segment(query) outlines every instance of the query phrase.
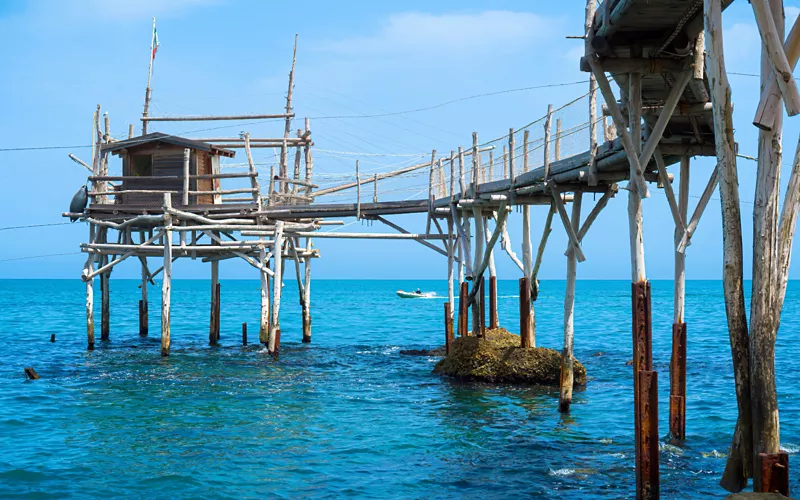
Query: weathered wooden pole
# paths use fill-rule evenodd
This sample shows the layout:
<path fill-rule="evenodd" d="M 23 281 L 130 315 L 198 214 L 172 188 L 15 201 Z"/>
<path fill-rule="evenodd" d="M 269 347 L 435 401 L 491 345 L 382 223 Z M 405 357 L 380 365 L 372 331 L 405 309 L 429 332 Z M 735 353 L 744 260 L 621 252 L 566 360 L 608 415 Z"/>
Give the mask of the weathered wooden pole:
<path fill-rule="evenodd" d="M 751 404 L 755 461 L 753 474 L 754 492 L 769 492 L 764 483 L 764 459 L 777 462 L 780 451 L 780 428 L 775 371 L 775 345 L 783 303 L 779 285 L 780 281 L 779 232 L 783 230 L 778 225 L 780 193 L 780 169 L 782 161 L 782 137 L 783 115 L 778 113 L 770 130 L 759 129 L 758 164 L 753 215 L 753 254 L 752 288 L 750 310 L 750 362 Z M 787 110 L 791 116 L 800 110 L 800 97 L 783 49 L 785 26 L 783 0 L 756 0 L 751 3 L 756 16 L 764 43 L 762 47 L 761 92 L 767 87 L 773 68 L 778 75 L 775 59 L 782 59 L 786 67 L 782 76 L 788 76 L 788 82 L 782 77 L 777 79 L 781 93 L 787 102 Z M 790 103 L 782 83 L 789 83 L 795 99 L 794 105 Z M 764 21 L 771 26 L 771 34 L 764 33 Z M 774 43 L 772 48 L 768 43 L 771 39 Z"/>
<path fill-rule="evenodd" d="M 475 247 L 473 267 L 473 271 L 477 270 L 483 259 L 485 238 L 484 233 L 484 219 L 481 206 L 473 208 L 473 217 L 475 228 Z M 473 132 L 472 162 L 473 172 L 470 193 L 473 199 L 477 197 L 477 188 L 479 181 L 480 161 L 480 157 L 478 149 L 478 137 L 477 132 Z M 483 301 L 475 299 L 472 303 L 472 317 L 473 335 L 481 337 L 483 334 Z M 471 286 L 480 288 L 482 285 L 482 279 L 476 277 Z"/>
<path fill-rule="evenodd" d="M 529 286 L 532 277 L 533 261 L 530 225 L 530 206 L 526 204 L 522 208 L 522 251 L 523 273 Z M 535 312 L 529 310 L 524 316 L 529 322 L 528 326 L 520 331 L 522 347 L 536 347 L 535 334 Z M 529 171 L 529 131 L 527 128 L 523 134 L 523 172 Z M 549 167 L 549 162 L 548 158 L 549 150 L 549 146 L 545 145 L 546 152 L 544 159 L 546 172 Z M 549 127 L 549 116 L 551 110 L 549 107 L 548 116 L 545 127 L 545 140 L 549 139 L 548 125 Z M 525 293 L 528 297 L 525 301 L 531 308 L 534 304 L 530 299 L 530 287 Z M 522 308 L 522 297 L 520 297 L 520 303 Z M 524 292 L 520 287 L 520 295 Z M 514 154 L 512 149 L 511 155 L 513 158 Z"/>
<path fill-rule="evenodd" d="M 141 295 L 139 317 L 140 315 L 140 328 L 139 332 L 140 336 L 145 337 L 148 335 L 149 325 L 149 318 L 148 312 L 149 308 L 148 299 L 148 292 L 147 288 L 148 284 L 149 276 L 146 257 L 142 256 L 140 260 L 142 265 L 141 274 Z M 146 242 L 145 233 L 141 231 L 140 235 L 142 243 Z"/>
<path fill-rule="evenodd" d="M 304 271 L 304 280 L 302 304 L 302 327 L 303 331 L 302 338 L 303 343 L 311 343 L 312 319 L 310 309 L 311 285 L 311 262 L 310 253 L 312 249 L 312 242 L 311 238 L 306 238 L 306 251 L 310 256 L 305 258 Z"/>
<path fill-rule="evenodd" d="M 455 306 L 454 279 L 454 254 L 455 250 L 454 227 L 454 222 L 452 217 L 447 217 L 447 224 L 448 238 L 445 243 L 448 261 L 447 275 L 448 285 L 448 301 L 445 308 L 445 329 L 447 352 L 449 352 L 449 343 L 452 339 L 453 335 L 453 310 Z M 451 151 L 451 186 L 450 195 L 452 200 L 453 194 L 452 188 L 453 184 L 452 176 L 453 170 L 452 162 L 453 154 Z"/>
<path fill-rule="evenodd" d="M 444 305 L 445 337 L 445 342 L 446 354 L 449 354 L 453 337 L 453 319 L 451 315 L 451 303 L 447 301 Z"/>
<path fill-rule="evenodd" d="M 566 286 L 564 304 L 564 335 L 561 359 L 559 404 L 559 411 L 563 413 L 569 412 L 572 399 L 574 375 L 574 363 L 573 359 L 574 341 L 574 304 L 577 269 L 577 256 L 571 244 L 567 253 L 567 263 Z M 573 198 L 571 218 L 572 229 L 577 233 L 580 227 L 580 216 L 582 201 L 582 191 L 576 191 Z"/>
<path fill-rule="evenodd" d="M 269 340 L 270 302 L 269 284 L 269 275 L 262 270 L 259 270 L 261 290 L 260 291 L 260 301 L 259 341 L 264 344 L 267 344 Z M 269 264 L 269 260 L 267 254 L 266 249 L 263 245 L 259 250 L 260 263 L 262 267 L 266 269 Z"/>
<path fill-rule="evenodd" d="M 705 22 L 706 66 L 713 109 L 715 139 L 719 174 L 719 190 L 722 209 L 723 239 L 723 285 L 734 372 L 734 376 L 738 407 L 738 420 L 725 470 L 720 484 L 730 491 L 741 491 L 753 473 L 753 448 L 749 337 L 743 287 L 743 249 L 738 182 L 733 131 L 731 91 L 725 67 L 722 35 L 721 0 L 704 0 Z"/>
<path fill-rule="evenodd" d="M 243 321 L 242 326 L 242 344 L 243 346 L 247 346 L 248 341 L 247 336 L 247 323 Z"/>
<path fill-rule="evenodd" d="M 283 235 L 284 222 L 280 220 L 275 223 L 275 227 L 276 225 L 273 251 L 274 251 L 274 269 L 273 292 L 272 320 L 270 330 L 268 350 L 276 360 L 279 356 L 280 344 L 280 305 L 282 289 L 283 245 L 284 238 Z"/>
<path fill-rule="evenodd" d="M 171 340 L 170 335 L 170 317 L 171 311 L 170 306 L 171 288 L 172 266 L 172 216 L 169 212 L 172 206 L 171 201 L 171 195 L 165 192 L 164 197 L 164 261 L 163 266 L 162 289 L 161 338 L 161 357 L 169 356 Z"/>
<path fill-rule="evenodd" d="M 94 296 L 93 292 L 94 278 L 90 278 L 85 281 L 86 285 L 86 298 L 85 302 L 87 330 L 87 350 L 93 350 L 95 342 L 94 325 Z M 95 253 L 89 253 L 84 271 L 88 277 L 94 269 Z M 89 223 L 89 241 L 95 243 L 97 231 L 94 224 Z"/>
<path fill-rule="evenodd" d="M 110 336 L 110 292 L 109 283 L 110 271 L 100 273 L 101 303 L 101 340 L 109 340 Z M 107 242 L 107 228 L 100 229 L 103 244 Z M 104 255 L 101 258 L 101 265 L 105 265 L 108 264 L 108 256 Z"/>
<path fill-rule="evenodd" d="M 676 250 L 683 236 L 683 231 L 676 225 L 674 236 L 674 241 L 676 248 L 674 255 L 674 313 L 672 329 L 672 354 L 670 366 L 670 406 L 669 425 L 671 438 L 680 442 L 685 439 L 686 367 L 686 349 L 687 333 L 684 315 L 685 299 L 685 254 Z M 683 221 L 687 221 L 690 172 L 690 161 L 688 156 L 681 157 L 680 174 L 679 197 L 678 203 L 680 215 Z"/>
<path fill-rule="evenodd" d="M 211 287 L 210 314 L 209 337 L 209 345 L 216 345 L 218 341 L 217 334 L 219 328 L 218 326 L 220 322 L 219 313 L 220 309 L 219 304 L 218 288 L 219 282 L 219 260 L 215 260 L 211 262 Z"/>
<path fill-rule="evenodd" d="M 646 278 L 644 254 L 642 214 L 642 191 L 629 188 L 628 205 L 632 279 L 633 339 L 634 411 L 635 417 L 637 498 L 642 499 L 658 498 L 659 492 L 658 461 L 658 442 L 643 438 L 651 433 L 657 436 L 658 422 L 652 418 L 657 414 L 655 408 L 649 407 L 652 398 L 657 401 L 657 378 L 653 375 L 641 375 L 652 372 L 652 325 L 650 285 Z M 629 154 L 629 159 L 637 158 L 631 161 L 631 179 L 635 178 L 638 167 L 638 157 L 641 153 L 642 73 L 630 73 L 628 99 L 629 125 L 632 150 Z M 644 377 L 648 382 L 644 388 L 640 382 Z M 643 410 L 644 405 L 648 405 L 648 411 Z"/>

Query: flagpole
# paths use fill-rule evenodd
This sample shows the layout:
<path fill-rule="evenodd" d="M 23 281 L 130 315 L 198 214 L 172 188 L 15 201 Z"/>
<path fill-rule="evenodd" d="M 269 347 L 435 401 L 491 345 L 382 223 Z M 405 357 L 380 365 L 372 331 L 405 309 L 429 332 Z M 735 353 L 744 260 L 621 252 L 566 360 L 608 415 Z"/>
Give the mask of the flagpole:
<path fill-rule="evenodd" d="M 156 20 L 154 16 L 153 21 L 153 29 L 151 33 L 151 39 L 150 54 L 148 74 L 146 93 L 142 118 L 148 118 L 149 106 L 151 98 L 151 81 L 154 56 L 153 52 L 155 39 Z M 148 121 L 144 120 L 142 123 L 142 136 L 147 134 Z"/>

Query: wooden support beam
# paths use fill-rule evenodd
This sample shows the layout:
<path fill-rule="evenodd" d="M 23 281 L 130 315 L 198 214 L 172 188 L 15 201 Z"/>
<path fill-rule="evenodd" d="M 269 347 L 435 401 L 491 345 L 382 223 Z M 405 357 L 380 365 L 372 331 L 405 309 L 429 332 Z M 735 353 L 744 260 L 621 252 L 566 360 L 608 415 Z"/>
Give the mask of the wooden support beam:
<path fill-rule="evenodd" d="M 681 216 L 681 211 L 678 205 L 671 182 L 670 182 L 663 157 L 657 148 L 654 152 L 654 156 L 658 170 L 660 182 L 664 186 L 664 190 L 673 218 L 676 227 L 683 234 L 686 230 L 685 218 Z M 681 158 L 688 158 L 687 155 Z"/>
<path fill-rule="evenodd" d="M 775 21 L 770 11 L 768 0 L 751 0 L 751 5 L 753 9 L 763 45 L 764 53 L 770 62 L 775 76 L 775 80 L 781 95 L 783 97 L 788 115 L 793 116 L 800 113 L 800 94 L 793 75 L 793 67 L 789 63 L 784 47 L 782 37 L 777 30 Z"/>
<path fill-rule="evenodd" d="M 550 189 L 557 212 L 558 212 L 569 238 L 570 242 L 573 247 L 579 263 L 586 260 L 586 258 L 582 251 L 578 237 L 576 232 L 573 228 L 557 187 L 553 181 L 548 181 L 546 186 Z"/>
<path fill-rule="evenodd" d="M 377 220 L 403 234 L 411 234 L 409 231 L 385 218 L 379 215 L 369 216 L 370 220 L 371 219 Z M 414 240 L 444 256 L 448 256 L 447 252 L 443 250 L 435 245 L 423 239 L 416 239 Z"/>
<path fill-rule="evenodd" d="M 782 103 L 781 94 L 774 73 L 771 73 L 765 86 L 764 84 L 759 104 L 753 122 L 755 126 L 764 130 L 771 130 L 776 118 L 780 113 L 781 101 Z M 794 69 L 800 57 L 800 17 L 795 22 L 783 46 L 787 59 L 792 69 Z"/>
<path fill-rule="evenodd" d="M 170 317 L 171 313 L 170 301 L 171 295 L 172 259 L 172 217 L 168 210 L 171 208 L 171 198 L 169 194 L 164 194 L 164 246 L 164 257 L 162 285 L 161 337 L 161 357 L 169 356 L 171 343 Z"/>
<path fill-rule="evenodd" d="M 685 71 L 678 74 L 676 80 L 675 85 L 671 90 L 664 104 L 662 111 L 653 127 L 642 151 L 639 157 L 639 164 L 640 168 L 645 168 L 648 164 L 659 143 L 661 140 L 678 102 L 682 96 L 687 84 L 692 76 L 691 71 Z"/>
<path fill-rule="evenodd" d="M 639 163 L 639 154 L 641 147 L 641 134 L 637 135 L 633 132 L 634 124 L 631 123 L 631 133 L 628 132 L 626 125 L 608 80 L 601 65 L 592 58 L 587 58 L 589 63 L 613 120 L 624 149 L 628 157 L 631 167 L 631 181 L 637 191 L 642 198 L 650 197 L 644 178 L 644 172 L 643 167 Z M 640 131 L 640 123 L 635 128 Z M 638 143 L 638 147 L 634 146 Z"/>
<path fill-rule="evenodd" d="M 94 279 L 88 279 L 86 283 L 85 311 L 87 328 L 87 350 L 93 350 L 95 341 L 94 328 L 94 309 L 93 311 L 94 300 L 93 287 L 94 283 Z M 85 264 L 84 273 L 89 274 L 93 270 L 94 266 L 95 255 L 90 253 Z M 94 225 L 89 223 L 89 242 L 95 241 L 97 231 Z"/>
<path fill-rule="evenodd" d="M 719 164 L 717 164 L 712 172 L 705 188 L 699 200 L 682 236 L 680 241 L 677 246 L 676 251 L 681 253 L 685 252 L 686 247 L 690 245 L 692 236 L 698 225 L 701 217 L 717 186 L 720 177 Z"/>
<path fill-rule="evenodd" d="M 273 298 L 272 313 L 272 320 L 269 333 L 268 351 L 277 359 L 279 355 L 280 323 L 280 308 L 283 280 L 282 267 L 283 230 L 284 222 L 279 220 L 276 224 L 274 268 Z"/>
<path fill-rule="evenodd" d="M 567 254 L 567 263 L 566 286 L 564 304 L 564 343 L 561 356 L 559 412 L 568 413 L 571 405 L 574 379 L 574 363 L 573 359 L 574 343 L 574 304 L 577 269 L 577 258 L 573 248 Z M 580 214 L 582 202 L 582 194 L 579 190 L 575 195 L 572 205 L 572 211 L 570 225 L 573 232 L 577 234 L 580 224 Z"/>
<path fill-rule="evenodd" d="M 219 285 L 219 261 L 211 261 L 211 283 L 210 294 L 211 292 L 210 309 L 209 338 L 209 345 L 217 345 L 218 341 L 217 332 L 221 329 L 219 328 L 220 322 L 220 293 L 221 288 Z"/>
<path fill-rule="evenodd" d="M 304 343 L 311 343 L 312 319 L 310 311 L 311 285 L 311 259 L 305 259 L 304 270 L 304 280 L 302 302 L 302 326 L 303 330 L 302 341 Z M 311 238 L 306 238 L 306 252 L 312 252 L 312 242 Z"/>

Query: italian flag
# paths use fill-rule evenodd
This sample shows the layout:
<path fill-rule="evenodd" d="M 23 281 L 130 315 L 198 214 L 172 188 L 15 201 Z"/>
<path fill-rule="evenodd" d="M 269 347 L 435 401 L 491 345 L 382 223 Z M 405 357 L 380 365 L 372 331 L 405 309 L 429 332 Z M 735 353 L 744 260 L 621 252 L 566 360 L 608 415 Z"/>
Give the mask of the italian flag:
<path fill-rule="evenodd" d="M 151 55 L 151 59 L 154 59 L 156 55 L 157 50 L 159 46 L 159 41 L 156 28 L 154 23 L 151 45 L 152 51 Z"/>

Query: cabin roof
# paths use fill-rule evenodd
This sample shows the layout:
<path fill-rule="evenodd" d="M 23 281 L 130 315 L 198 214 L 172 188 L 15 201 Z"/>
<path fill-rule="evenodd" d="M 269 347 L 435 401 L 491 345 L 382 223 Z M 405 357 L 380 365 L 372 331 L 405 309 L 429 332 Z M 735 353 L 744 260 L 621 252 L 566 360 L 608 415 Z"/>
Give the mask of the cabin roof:
<path fill-rule="evenodd" d="M 208 143 L 159 132 L 152 133 L 128 139 L 105 144 L 101 145 L 101 150 L 105 152 L 115 152 L 124 149 L 128 149 L 154 143 L 165 143 L 191 149 L 205 151 L 214 154 L 227 157 L 235 157 L 234 151 L 218 147 Z"/>

